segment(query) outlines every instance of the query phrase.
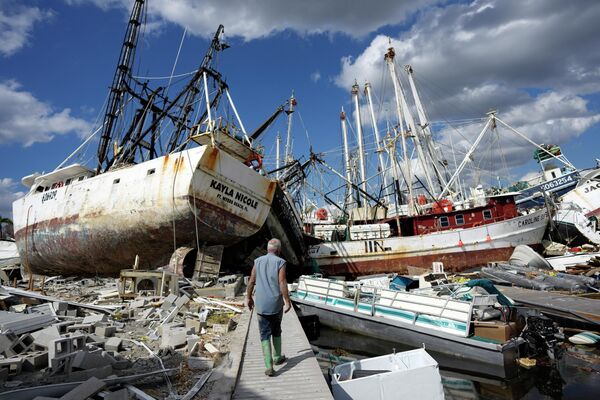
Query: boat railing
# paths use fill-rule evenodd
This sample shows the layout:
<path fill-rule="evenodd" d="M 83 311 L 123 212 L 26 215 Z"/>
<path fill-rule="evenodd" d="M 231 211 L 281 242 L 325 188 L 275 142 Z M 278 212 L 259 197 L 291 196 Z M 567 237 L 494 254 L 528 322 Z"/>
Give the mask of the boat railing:
<path fill-rule="evenodd" d="M 425 326 L 432 329 L 444 331 L 466 337 L 469 333 L 473 306 L 473 302 L 460 300 L 449 297 L 445 298 L 412 293 L 365 285 L 357 285 L 352 293 L 347 282 L 309 277 L 301 277 L 299 281 L 298 290 L 304 293 L 298 297 L 331 306 L 344 309 L 373 317 L 382 317 L 399 320 L 414 326 Z"/>

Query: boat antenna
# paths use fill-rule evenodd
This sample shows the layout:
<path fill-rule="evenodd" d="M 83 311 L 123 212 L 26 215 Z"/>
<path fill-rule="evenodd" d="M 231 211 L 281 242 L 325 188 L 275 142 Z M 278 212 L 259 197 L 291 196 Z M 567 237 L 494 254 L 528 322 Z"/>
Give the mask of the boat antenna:
<path fill-rule="evenodd" d="M 108 147 L 113 134 L 114 125 L 123 102 L 124 94 L 126 91 L 127 82 L 131 77 L 130 73 L 132 70 L 135 52 L 139 35 L 142 14 L 145 10 L 145 0 L 135 0 L 127 27 L 118 62 L 111 87 L 108 103 L 104 119 L 102 135 L 101 134 L 98 150 L 98 164 L 96 173 L 99 173 L 107 160 Z"/>

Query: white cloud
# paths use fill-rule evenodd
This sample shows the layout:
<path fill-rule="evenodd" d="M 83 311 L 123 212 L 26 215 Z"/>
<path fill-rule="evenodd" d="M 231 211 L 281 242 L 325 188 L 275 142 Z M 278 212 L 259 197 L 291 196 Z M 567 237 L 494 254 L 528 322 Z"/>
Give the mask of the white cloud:
<path fill-rule="evenodd" d="M 397 71 L 409 89 L 403 66 L 408 63 L 413 66 L 420 95 L 432 121 L 481 118 L 490 109 L 499 109 L 498 116 L 537 142 L 562 144 L 578 136 L 600 122 L 600 116 L 587 102 L 585 96 L 600 93 L 600 54 L 597 50 L 597 39 L 600 35 L 600 3 L 586 0 L 571 4 L 559 1 L 480 0 L 428 8 L 418 15 L 411 28 L 392 39 L 379 34 L 360 54 L 341 58 L 341 71 L 334 81 L 339 87 L 348 90 L 355 81 L 372 83 L 375 95 L 383 99 L 378 114 L 380 120 L 395 121 L 392 87 L 383 57 L 389 47 L 395 47 Z M 532 146 L 508 133 L 494 145 L 503 147 L 508 166 L 520 165 L 531 159 Z M 468 148 L 482 127 L 473 125 L 461 129 L 461 135 L 448 126 L 440 132 L 442 150 L 446 151 L 451 136 L 456 147 Z M 488 168 L 494 168 L 490 163 L 484 164 Z"/>
<path fill-rule="evenodd" d="M 31 93 L 23 90 L 17 82 L 12 80 L 0 82 L 0 144 L 12 142 L 17 142 L 27 146 L 37 142 L 49 142 L 57 134 L 75 133 L 81 136 L 88 134 L 92 130 L 89 122 L 72 116 L 69 108 L 58 110 L 53 109 L 50 105 L 39 100 Z"/>
<path fill-rule="evenodd" d="M 24 192 L 18 190 L 20 185 L 20 184 L 14 181 L 10 178 L 0 178 L 0 216 L 7 218 L 12 218 L 12 202 L 18 198 L 23 196 Z"/>
<path fill-rule="evenodd" d="M 379 0 L 376 5 L 360 0 L 340 1 L 305 0 L 301 1 L 284 0 L 206 0 L 202 1 L 190 0 L 155 0 L 148 3 L 150 17 L 179 25 L 187 28 L 189 33 L 208 37 L 214 33 L 218 23 L 223 23 L 228 35 L 241 37 L 248 40 L 266 37 L 289 29 L 302 35 L 342 33 L 357 38 L 361 37 L 383 26 L 401 24 L 407 16 L 430 4 L 438 3 L 444 0 L 424 0 L 400 2 L 393 0 Z M 111 8 L 119 8 L 129 11 L 132 2 L 128 0 L 65 0 L 70 4 L 92 3 L 104 10 Z"/>
<path fill-rule="evenodd" d="M 0 2 L 0 53 L 4 56 L 10 56 L 25 46 L 30 38 L 33 27 L 36 22 L 42 21 L 52 17 L 53 12 L 49 10 L 42 10 L 36 7 L 27 7 L 23 6 L 9 7 L 10 2 Z"/>
<path fill-rule="evenodd" d="M 311 80 L 315 83 L 319 81 L 321 79 L 321 75 L 319 71 L 314 71 L 310 76 Z"/>

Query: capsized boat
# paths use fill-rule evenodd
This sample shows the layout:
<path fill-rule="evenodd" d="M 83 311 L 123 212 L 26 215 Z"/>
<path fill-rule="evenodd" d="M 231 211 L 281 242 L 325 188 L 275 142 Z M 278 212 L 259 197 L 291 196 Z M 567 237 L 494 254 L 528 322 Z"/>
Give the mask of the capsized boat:
<path fill-rule="evenodd" d="M 224 80 L 212 64 L 215 54 L 228 47 L 222 40 L 223 26 L 219 27 L 201 64 L 178 94 L 167 94 L 164 88 L 151 89 L 148 84 L 133 76 L 135 49 L 140 33 L 146 1 L 135 0 L 106 107 L 104 123 L 96 132 L 101 131 L 95 169 L 77 163 L 63 167 L 67 160 L 51 173 L 27 175 L 21 182 L 30 189 L 27 194 L 13 203 L 15 239 L 24 265 L 33 273 L 45 274 L 110 275 L 132 265 L 138 255 L 140 268 L 152 268 L 166 265 L 172 252 L 179 246 L 231 245 L 258 232 L 267 219 L 277 184 L 261 173 L 262 159 L 252 142 L 258 134 L 247 135 Z M 226 97 L 237 120 L 227 121 L 217 116 L 220 100 Z"/>
<path fill-rule="evenodd" d="M 386 400 L 412 398 L 435 400 L 444 400 L 444 392 L 442 381 L 437 362 L 422 348 L 413 350 L 354 361 L 338 365 L 331 370 L 331 387 L 335 400 L 367 399 Z"/>

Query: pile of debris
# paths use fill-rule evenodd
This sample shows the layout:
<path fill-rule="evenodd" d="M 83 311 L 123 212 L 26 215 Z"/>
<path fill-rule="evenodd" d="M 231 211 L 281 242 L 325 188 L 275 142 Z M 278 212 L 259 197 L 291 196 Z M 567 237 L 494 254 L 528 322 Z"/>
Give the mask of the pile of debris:
<path fill-rule="evenodd" d="M 154 398 L 191 399 L 202 389 L 208 390 L 215 384 L 209 381 L 212 370 L 220 368 L 227 356 L 231 337 L 230 331 L 235 328 L 243 307 L 242 299 L 225 300 L 226 295 L 231 298 L 239 292 L 243 278 L 239 276 L 227 277 L 216 287 L 204 288 L 166 272 L 156 271 L 124 270 L 119 279 L 74 279 L 55 277 L 44 280 L 42 293 L 13 287 L 0 286 L 0 331 L 0 392 L 0 399 L 47 399 L 54 398 L 80 400 L 91 398 L 113 399 Z M 221 295 L 222 299 L 206 297 L 206 292 L 213 296 Z M 212 374 L 214 380 L 220 374 Z"/>

